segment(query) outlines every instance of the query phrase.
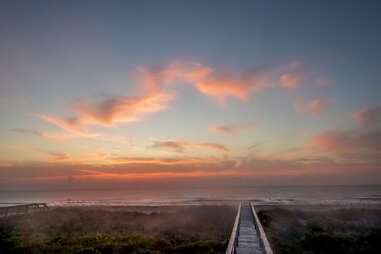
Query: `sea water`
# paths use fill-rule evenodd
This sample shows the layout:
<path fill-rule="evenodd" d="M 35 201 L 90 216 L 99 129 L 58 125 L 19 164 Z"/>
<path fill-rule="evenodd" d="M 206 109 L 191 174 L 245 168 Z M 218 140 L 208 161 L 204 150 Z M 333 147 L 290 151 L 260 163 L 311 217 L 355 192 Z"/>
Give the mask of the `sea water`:
<path fill-rule="evenodd" d="M 250 200 L 260 205 L 265 204 L 284 204 L 288 205 L 299 204 L 354 205 L 362 204 L 367 205 L 381 204 L 381 185 L 348 185 L 344 186 L 279 186 L 208 188 L 134 188 L 118 189 L 96 190 L 66 190 L 44 191 L 0 191 L 0 206 L 5 206 L 17 203 L 30 203 L 41 202 L 46 203 L 50 206 L 97 206 L 101 205 L 112 206 L 154 206 L 191 205 L 234 204 L 242 200 Z"/>

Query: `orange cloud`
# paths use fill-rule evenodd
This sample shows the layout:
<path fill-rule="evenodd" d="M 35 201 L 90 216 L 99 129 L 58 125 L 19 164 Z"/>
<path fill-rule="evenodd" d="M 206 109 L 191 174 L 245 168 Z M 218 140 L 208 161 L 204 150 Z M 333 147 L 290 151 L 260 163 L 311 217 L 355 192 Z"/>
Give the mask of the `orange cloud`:
<path fill-rule="evenodd" d="M 293 103 L 294 108 L 297 113 L 301 115 L 303 115 L 307 112 L 311 114 L 312 116 L 317 117 L 321 116 L 335 103 L 335 99 L 331 98 L 327 98 L 329 99 L 315 99 L 309 102 L 299 102 L 297 101 Z"/>
<path fill-rule="evenodd" d="M 334 84 L 335 82 L 332 80 L 320 77 L 315 79 L 316 84 L 320 85 L 321 86 L 326 86 Z"/>
<path fill-rule="evenodd" d="M 14 164 L 6 163 L 0 163 L 0 167 L 12 167 L 13 165 Z"/>
<path fill-rule="evenodd" d="M 236 97 L 242 100 L 246 100 L 251 92 L 259 91 L 266 87 L 276 86 L 293 87 L 299 82 L 302 74 L 284 74 L 279 82 L 278 77 L 284 71 L 294 71 L 292 70 L 301 66 L 300 62 L 296 61 L 285 65 L 263 66 L 251 69 L 235 74 L 228 72 L 222 72 L 196 62 L 186 62 L 174 61 L 165 68 L 153 70 L 140 67 L 137 69 L 142 74 L 140 80 L 140 86 L 142 89 L 137 97 L 120 96 L 106 100 L 100 103 L 94 103 L 86 100 L 82 100 L 74 104 L 73 109 L 77 116 L 67 119 L 56 118 L 42 114 L 36 114 L 35 116 L 56 125 L 65 130 L 78 136 L 87 137 L 96 137 L 100 135 L 90 133 L 82 128 L 86 125 L 99 125 L 108 127 L 112 127 L 120 123 L 132 122 L 142 120 L 145 115 L 161 111 L 167 109 L 169 102 L 175 97 L 174 93 L 168 92 L 165 88 L 169 86 L 183 82 L 194 86 L 200 92 L 211 96 L 215 96 L 222 101 L 227 97 L 231 96 Z M 59 139 L 64 137 L 38 133 L 34 134 L 53 139 Z"/>
<path fill-rule="evenodd" d="M 122 97 L 114 98 L 97 105 L 91 103 L 87 101 L 82 101 L 76 104 L 75 110 L 81 117 L 81 121 L 85 124 L 96 124 L 104 126 L 112 126 L 118 123 L 140 121 L 144 115 L 164 110 L 168 107 L 167 103 L 175 96 L 173 94 L 161 91 L 160 91 L 138 98 Z"/>
<path fill-rule="evenodd" d="M 179 152 L 183 152 L 185 148 L 198 149 L 203 148 L 212 149 L 220 151 L 229 152 L 229 149 L 222 145 L 213 143 L 190 143 L 185 141 L 175 140 L 156 140 L 152 146 L 151 145 L 152 148 L 163 149 L 169 149 L 173 151 Z"/>
<path fill-rule="evenodd" d="M 259 91 L 266 87 L 281 85 L 285 87 L 291 87 L 293 83 L 298 83 L 303 74 L 288 74 L 280 82 L 276 80 L 276 76 L 284 70 L 291 70 L 300 67 L 300 62 L 296 61 L 286 65 L 265 66 L 254 68 L 235 74 L 228 72 L 217 71 L 210 67 L 201 65 L 200 63 L 178 62 L 172 62 L 167 68 L 158 70 L 150 70 L 140 67 L 139 69 L 143 75 L 143 82 L 146 87 L 159 87 L 163 85 L 174 85 L 176 80 L 185 82 L 196 87 L 202 93 L 212 96 L 214 96 L 223 101 L 226 97 L 230 96 L 239 98 L 243 100 L 247 100 L 249 94 L 254 91 Z"/>
<path fill-rule="evenodd" d="M 55 162 L 60 161 L 64 161 L 69 160 L 71 159 L 69 155 L 70 154 L 64 153 L 51 153 L 52 157 L 53 156 L 50 160 Z"/>
<path fill-rule="evenodd" d="M 224 146 L 219 144 L 211 143 L 202 143 L 200 144 L 191 144 L 190 147 L 195 148 L 205 148 L 217 150 L 227 152 L 231 151 Z"/>
<path fill-rule="evenodd" d="M 66 134 L 64 135 L 56 135 L 43 132 L 37 130 L 25 129 L 20 129 L 16 128 L 9 131 L 11 131 L 24 134 L 28 134 L 37 136 L 42 137 L 47 139 L 56 140 L 64 140 L 73 138 L 75 136 Z"/>
<path fill-rule="evenodd" d="M 283 74 L 280 79 L 280 85 L 284 87 L 290 88 L 294 88 L 299 87 L 300 84 L 304 76 L 304 74 L 300 72 L 299 73 L 289 74 Z"/>
<path fill-rule="evenodd" d="M 89 133 L 83 129 L 83 125 L 99 125 L 108 127 L 112 127 L 119 123 L 139 121 L 146 115 L 164 110 L 168 107 L 168 102 L 174 98 L 174 94 L 161 89 L 156 81 L 152 78 L 147 78 L 154 81 L 145 81 L 144 88 L 142 91 L 140 96 L 134 97 L 121 96 L 109 99 L 97 104 L 86 100 L 79 101 L 73 105 L 74 112 L 76 112 L 78 116 L 64 120 L 41 114 L 34 115 L 50 123 L 54 124 L 67 131 L 79 136 L 88 137 L 96 137 L 100 135 Z M 50 137 L 54 139 L 59 137 Z"/>
<path fill-rule="evenodd" d="M 376 124 L 381 123 L 381 105 L 377 106 L 372 108 L 364 109 L 360 111 L 353 114 L 352 115 L 353 118 L 357 120 L 366 125 L 372 124 Z"/>
<path fill-rule="evenodd" d="M 337 131 L 329 131 L 321 133 L 315 135 L 311 141 L 308 145 L 309 146 L 318 150 L 326 152 L 355 152 L 364 151 L 377 152 L 381 152 L 381 128 L 376 130 L 369 131 L 359 130 Z"/>
<path fill-rule="evenodd" d="M 237 134 L 246 131 L 251 130 L 256 128 L 256 126 L 250 125 L 225 125 L 221 126 L 217 126 L 209 128 L 210 130 L 218 133 L 227 134 Z"/>
<path fill-rule="evenodd" d="M 138 157 L 134 158 L 132 157 L 121 157 L 117 158 L 114 158 L 113 161 L 114 164 L 146 164 L 167 165 L 186 165 L 195 164 L 216 163 L 225 162 L 227 161 L 223 159 L 209 158 L 202 158 L 204 159 L 196 158 L 160 158 Z"/>
<path fill-rule="evenodd" d="M 166 178 L 189 177 L 203 177 L 212 176 L 249 175 L 253 175 L 253 172 L 248 170 L 234 170 L 212 171 L 203 171 L 181 172 L 172 172 L 174 171 L 166 172 L 161 172 L 139 173 L 110 173 L 101 171 L 93 170 L 88 170 L 84 169 L 79 171 L 86 174 L 76 176 L 76 179 L 136 179 L 141 178 L 145 179 L 150 178 Z"/>
<path fill-rule="evenodd" d="M 311 102 L 309 106 L 310 106 L 310 110 L 313 116 L 320 116 L 325 113 L 328 108 L 335 102 L 335 100 L 330 98 L 330 99 L 321 100 L 317 99 L 316 99 L 312 101 Z"/>
<path fill-rule="evenodd" d="M 81 119 L 77 118 L 70 118 L 65 120 L 63 119 L 54 118 L 43 114 L 35 114 L 35 116 L 55 125 L 67 131 L 77 135 L 80 136 L 84 137 L 93 138 L 99 136 L 99 134 L 92 134 L 87 132 L 81 128 Z"/>

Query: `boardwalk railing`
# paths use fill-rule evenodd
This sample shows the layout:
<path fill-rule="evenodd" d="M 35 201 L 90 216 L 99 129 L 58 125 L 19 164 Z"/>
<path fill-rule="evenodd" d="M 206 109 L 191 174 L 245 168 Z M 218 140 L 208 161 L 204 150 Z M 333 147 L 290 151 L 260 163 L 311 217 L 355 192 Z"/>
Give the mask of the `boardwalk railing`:
<path fill-rule="evenodd" d="M 241 207 L 241 203 L 240 201 L 238 208 L 237 214 L 235 220 L 235 221 L 231 235 L 229 241 L 228 246 L 226 252 L 226 254 L 234 254 L 235 252 L 236 245 L 238 234 L 239 228 L 239 224 Z"/>
<path fill-rule="evenodd" d="M 26 204 L 16 205 L 12 206 L 0 207 L 0 217 L 10 216 L 11 215 L 22 214 L 31 212 L 42 211 L 48 210 L 48 207 L 46 203 L 34 203 L 30 204 Z"/>
<path fill-rule="evenodd" d="M 263 249 L 264 253 L 265 254 L 273 254 L 273 252 L 267 238 L 263 228 L 260 222 L 254 207 L 253 203 L 250 203 L 251 209 L 254 217 L 255 227 L 259 235 L 260 239 L 260 243 Z"/>

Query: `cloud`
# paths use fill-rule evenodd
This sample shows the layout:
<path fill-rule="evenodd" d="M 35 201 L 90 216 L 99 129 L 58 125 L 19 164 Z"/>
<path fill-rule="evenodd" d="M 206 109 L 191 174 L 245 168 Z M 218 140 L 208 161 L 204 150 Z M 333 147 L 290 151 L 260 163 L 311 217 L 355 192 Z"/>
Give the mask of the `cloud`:
<path fill-rule="evenodd" d="M 353 118 L 359 121 L 365 125 L 376 124 L 381 124 L 381 105 L 376 106 L 371 108 L 361 110 L 353 114 L 352 115 Z"/>
<path fill-rule="evenodd" d="M 196 158 L 161 158 L 139 157 L 118 157 L 113 159 L 113 163 L 116 164 L 146 164 L 167 165 L 186 165 L 212 163 L 217 163 L 227 161 L 225 160 L 218 159 L 212 158 L 202 158 L 204 159 Z"/>
<path fill-rule="evenodd" d="M 109 99 L 97 105 L 87 101 L 83 101 L 76 103 L 74 110 L 80 115 L 81 122 L 85 124 L 94 124 L 111 127 L 118 123 L 120 123 L 140 121 L 145 115 L 164 110 L 168 107 L 167 103 L 174 97 L 174 94 L 161 91 L 146 96 L 133 98 L 129 97 L 120 97 Z"/>
<path fill-rule="evenodd" d="M 315 79 L 316 84 L 322 86 L 328 86 L 334 84 L 335 82 L 336 81 L 332 80 L 322 77 L 319 77 Z"/>
<path fill-rule="evenodd" d="M 213 143 L 190 143 L 185 141 L 175 140 L 156 140 L 151 147 L 157 149 L 162 149 L 166 150 L 168 149 L 177 152 L 183 152 L 186 148 L 197 149 L 203 149 L 203 148 L 216 150 L 220 151 L 229 152 L 229 149 L 222 145 Z"/>
<path fill-rule="evenodd" d="M 99 103 L 94 103 L 87 100 L 80 100 L 73 104 L 73 109 L 76 114 L 75 117 L 64 119 L 55 118 L 44 114 L 35 114 L 35 116 L 55 125 L 69 132 L 78 136 L 92 138 L 99 137 L 99 134 L 90 133 L 84 129 L 84 126 L 91 125 L 97 125 L 109 127 L 113 127 L 120 123 L 140 121 L 147 115 L 167 109 L 169 101 L 173 99 L 175 95 L 174 93 L 167 92 L 159 88 L 158 84 L 154 83 L 145 85 L 140 96 L 135 97 L 119 96 L 105 100 Z"/>
<path fill-rule="evenodd" d="M 73 138 L 75 136 L 66 134 L 64 135 L 56 135 L 43 132 L 37 130 L 27 129 L 21 129 L 15 128 L 10 130 L 11 131 L 23 134 L 28 134 L 37 136 L 48 139 L 55 140 L 64 140 Z"/>
<path fill-rule="evenodd" d="M 285 71 L 291 71 L 296 68 L 299 68 L 301 64 L 297 61 L 284 65 L 262 66 L 251 68 L 245 71 L 234 73 L 230 71 L 218 71 L 211 67 L 203 65 L 199 63 L 174 61 L 165 68 L 157 70 L 138 67 L 143 76 L 143 82 L 146 87 L 156 87 L 173 85 L 183 82 L 194 86 L 200 92 L 207 95 L 216 97 L 223 102 L 227 96 L 236 97 L 242 100 L 246 100 L 251 92 L 259 91 L 267 87 L 279 86 L 288 87 L 293 87 L 298 84 L 303 75 L 301 73 L 295 74 L 285 74 L 282 81 L 276 78 Z"/>
<path fill-rule="evenodd" d="M 287 88 L 294 88 L 299 87 L 300 84 L 304 76 L 304 73 L 300 72 L 299 73 L 287 74 L 283 74 L 280 79 L 280 85 Z"/>
<path fill-rule="evenodd" d="M 257 128 L 257 126 L 251 125 L 224 125 L 220 126 L 210 127 L 209 129 L 212 131 L 223 134 L 236 134 L 247 131 Z"/>
<path fill-rule="evenodd" d="M 313 116 L 319 116 L 323 115 L 332 104 L 335 103 L 335 99 L 329 98 L 330 99 L 326 99 L 320 100 L 318 99 L 312 100 L 309 106 L 310 108 L 310 112 L 311 112 Z"/>
<path fill-rule="evenodd" d="M 64 153 L 51 153 L 49 154 L 53 157 L 49 160 L 57 162 L 58 161 L 66 161 L 71 159 L 69 155 L 70 154 Z"/>
<path fill-rule="evenodd" d="M 14 164 L 8 163 L 0 163 L 0 167 L 12 167 L 13 165 Z"/>
<path fill-rule="evenodd" d="M 86 131 L 82 129 L 81 124 L 81 119 L 74 117 L 75 118 L 61 119 L 55 118 L 42 114 L 34 114 L 34 116 L 42 119 L 47 122 L 51 123 L 63 129 L 76 135 L 84 137 L 93 138 L 99 136 L 99 134 L 93 134 Z"/>
<path fill-rule="evenodd" d="M 359 130 L 355 130 L 341 131 L 340 130 L 332 131 L 328 131 L 315 135 L 312 140 L 309 146 L 318 150 L 326 152 L 356 152 L 366 150 L 372 152 L 381 152 L 381 129 L 373 130 L 371 131 Z"/>
<path fill-rule="evenodd" d="M 308 102 L 303 102 L 297 101 L 293 103 L 293 106 L 295 110 L 298 114 L 303 115 L 306 113 L 308 113 L 315 117 L 319 117 L 326 113 L 329 108 L 335 103 L 335 99 L 331 98 L 326 98 L 328 99 L 315 99 Z"/>
<path fill-rule="evenodd" d="M 175 93 L 167 91 L 168 87 L 177 84 L 185 83 L 193 86 L 201 93 L 215 97 L 222 101 L 227 97 L 236 97 L 242 100 L 246 100 L 251 92 L 259 91 L 267 87 L 283 86 L 284 87 L 293 87 L 298 83 L 301 78 L 301 74 L 285 74 L 280 81 L 278 76 L 286 71 L 291 72 L 300 67 L 301 63 L 297 61 L 286 64 L 280 64 L 276 65 L 260 66 L 236 73 L 229 71 L 218 71 L 213 68 L 194 62 L 178 61 L 174 61 L 164 68 L 156 69 L 150 69 L 142 67 L 137 68 L 140 74 L 138 85 L 141 89 L 136 97 L 124 96 L 119 96 L 107 99 L 101 102 L 94 102 L 87 100 L 81 100 L 74 103 L 73 108 L 76 116 L 64 119 L 41 114 L 34 115 L 67 131 L 78 136 L 93 138 L 101 135 L 90 133 L 83 128 L 88 125 L 98 125 L 108 127 L 114 127 L 120 123 L 140 121 L 147 115 L 167 109 L 170 101 L 175 97 Z"/>
<path fill-rule="evenodd" d="M 190 147 L 193 148 L 205 148 L 217 150 L 227 152 L 231 151 L 230 150 L 224 146 L 219 144 L 211 143 L 203 143 L 199 144 L 191 144 Z"/>

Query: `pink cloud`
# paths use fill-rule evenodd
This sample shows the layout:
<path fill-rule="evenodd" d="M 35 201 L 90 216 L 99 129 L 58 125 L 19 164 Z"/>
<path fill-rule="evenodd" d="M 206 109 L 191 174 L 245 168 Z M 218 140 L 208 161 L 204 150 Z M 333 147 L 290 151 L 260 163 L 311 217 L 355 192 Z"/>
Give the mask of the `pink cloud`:
<path fill-rule="evenodd" d="M 94 104 L 87 101 L 82 101 L 76 104 L 74 109 L 80 116 L 81 122 L 85 124 L 94 124 L 111 127 L 118 123 L 122 123 L 140 121 L 145 115 L 164 110 L 168 107 L 168 102 L 175 96 L 172 94 L 160 91 L 140 98 L 120 97 L 111 99 L 99 104 Z"/>
<path fill-rule="evenodd" d="M 57 162 L 58 161 L 66 161 L 71 159 L 69 155 L 70 154 L 64 153 L 51 153 L 52 158 L 49 160 Z"/>
<path fill-rule="evenodd" d="M 47 139 L 56 140 L 64 140 L 74 138 L 75 136 L 68 134 L 60 135 L 50 134 L 45 132 L 37 131 L 39 130 L 24 129 L 20 129 L 14 128 L 16 129 L 11 129 L 11 131 L 24 134 L 28 134 L 37 136 L 42 137 Z"/>
<path fill-rule="evenodd" d="M 316 99 L 312 101 L 311 102 L 309 106 L 310 106 L 310 110 L 313 116 L 319 116 L 323 115 L 332 104 L 335 103 L 335 99 L 330 98 L 328 99 L 324 99 L 322 100 Z"/>
<path fill-rule="evenodd" d="M 220 151 L 229 152 L 229 149 L 222 145 L 213 143 L 190 143 L 185 141 L 177 140 L 156 140 L 152 146 L 152 148 L 163 149 L 168 149 L 177 152 L 183 152 L 185 148 L 198 149 L 203 148 L 216 150 Z"/>
<path fill-rule="evenodd" d="M 0 167 L 12 167 L 13 165 L 14 164 L 8 163 L 0 163 Z"/>
<path fill-rule="evenodd" d="M 327 98 L 329 99 L 315 99 L 311 101 L 307 102 L 294 101 L 293 106 L 295 110 L 298 114 L 303 115 L 306 113 L 310 113 L 311 115 L 315 117 L 319 117 L 326 113 L 331 106 L 335 103 L 335 99 L 331 98 Z"/>
<path fill-rule="evenodd" d="M 364 151 L 377 152 L 381 152 L 381 130 L 370 131 L 358 130 L 350 130 L 346 131 L 328 131 L 318 134 L 313 137 L 311 142 L 307 145 L 318 150 L 328 152 L 355 152 Z"/>
<path fill-rule="evenodd" d="M 100 135 L 90 133 L 83 128 L 87 125 L 99 125 L 107 127 L 113 127 L 120 123 L 140 121 L 147 115 L 167 109 L 169 103 L 175 96 L 175 94 L 166 90 L 170 86 L 181 83 L 181 82 L 192 85 L 201 93 L 215 97 L 222 101 L 227 97 L 235 97 L 246 101 L 251 92 L 259 91 L 267 87 L 281 86 L 288 87 L 295 87 L 299 82 L 302 74 L 285 74 L 279 82 L 279 75 L 285 71 L 292 71 L 296 68 L 300 68 L 301 63 L 297 61 L 287 64 L 282 64 L 270 66 L 263 66 L 236 73 L 217 71 L 213 68 L 194 62 L 186 62 L 174 61 L 165 68 L 155 70 L 139 67 L 138 70 L 141 74 L 139 87 L 142 88 L 138 96 L 134 97 L 124 96 L 120 96 L 109 99 L 99 103 L 95 103 L 87 100 L 81 100 L 72 107 L 77 116 L 66 119 L 61 119 L 42 114 L 34 115 L 48 122 L 54 124 L 67 131 L 78 136 L 87 137 L 96 137 Z M 51 137 L 48 135 L 40 135 L 52 139 L 61 137 Z"/>
<path fill-rule="evenodd" d="M 78 136 L 95 138 L 101 135 L 97 134 L 93 134 L 88 132 L 82 128 L 86 125 L 99 125 L 108 127 L 112 127 L 120 123 L 140 121 L 147 115 L 164 110 L 168 107 L 168 103 L 174 98 L 174 93 L 170 93 L 159 89 L 154 84 L 146 88 L 141 97 L 132 97 L 122 96 L 106 100 L 98 104 L 83 100 L 76 103 L 75 102 L 74 109 L 78 116 L 67 119 L 62 119 L 56 118 L 42 114 L 36 114 L 35 116 L 58 126 L 63 129 Z M 48 135 L 40 135 L 49 138 L 59 138 L 61 137 Z"/>
<path fill-rule="evenodd" d="M 300 72 L 299 73 L 287 74 L 283 74 L 280 79 L 280 85 L 287 88 L 294 88 L 299 87 L 300 84 L 304 76 L 304 74 Z"/>
<path fill-rule="evenodd" d="M 209 128 L 212 131 L 223 134 L 236 134 L 250 130 L 257 128 L 256 126 L 250 125 L 225 125 L 221 126 L 217 126 Z"/>
<path fill-rule="evenodd" d="M 381 123 L 381 105 L 377 106 L 372 108 L 364 109 L 360 111 L 353 114 L 352 115 L 353 118 L 361 122 L 362 123 L 367 125 L 372 124 L 376 124 Z"/>
<path fill-rule="evenodd" d="M 319 77 L 315 79 L 316 84 L 322 86 L 327 86 L 331 85 L 335 83 L 334 80 L 331 80 L 323 77 Z"/>
<path fill-rule="evenodd" d="M 158 70 L 150 70 L 140 67 L 139 69 L 143 75 L 143 81 L 146 87 L 158 87 L 164 85 L 172 85 L 176 83 L 175 81 L 182 81 L 196 87 L 198 91 L 204 94 L 216 97 L 223 101 L 227 96 L 236 97 L 242 100 L 247 100 L 250 93 L 262 90 L 264 88 L 273 86 L 294 87 L 297 82 L 298 84 L 303 74 L 285 74 L 283 81 L 276 81 L 277 74 L 281 73 L 285 70 L 291 70 L 300 67 L 300 62 L 296 61 L 285 65 L 263 66 L 254 68 L 234 74 L 229 71 L 218 71 L 213 68 L 198 63 L 180 62 L 172 62 L 167 68 Z"/>
<path fill-rule="evenodd" d="M 55 118 L 42 114 L 36 114 L 35 116 L 55 125 L 67 131 L 77 135 L 79 136 L 91 138 L 99 136 L 99 134 L 93 134 L 89 133 L 81 128 L 81 119 L 77 118 L 61 119 Z"/>

